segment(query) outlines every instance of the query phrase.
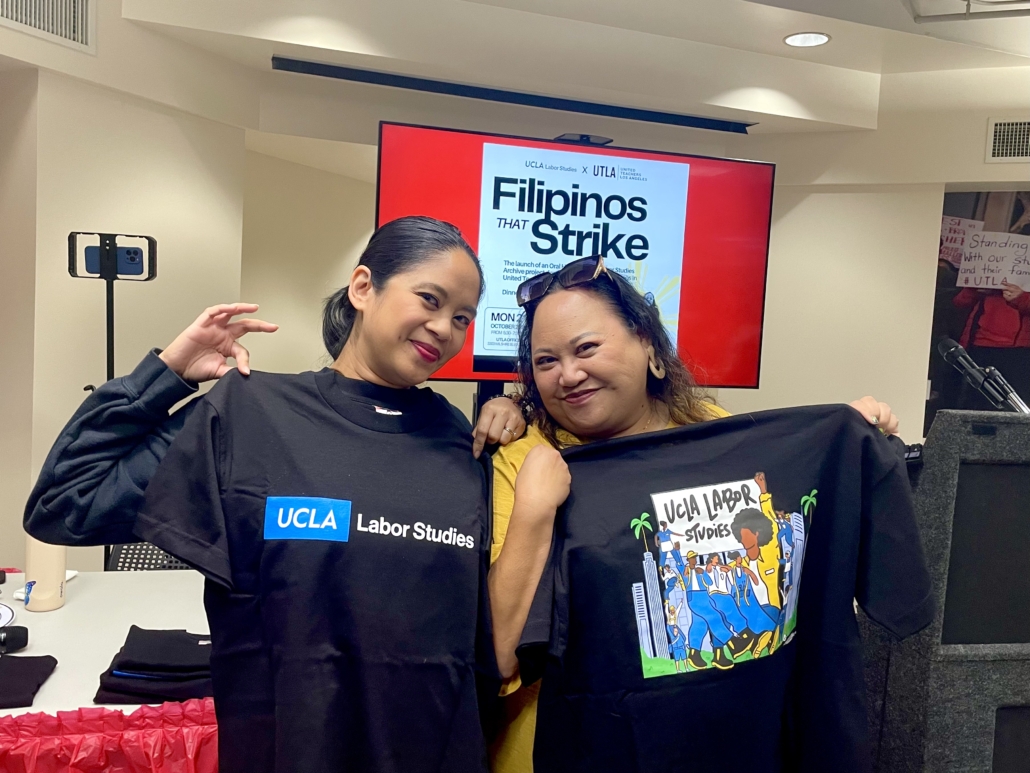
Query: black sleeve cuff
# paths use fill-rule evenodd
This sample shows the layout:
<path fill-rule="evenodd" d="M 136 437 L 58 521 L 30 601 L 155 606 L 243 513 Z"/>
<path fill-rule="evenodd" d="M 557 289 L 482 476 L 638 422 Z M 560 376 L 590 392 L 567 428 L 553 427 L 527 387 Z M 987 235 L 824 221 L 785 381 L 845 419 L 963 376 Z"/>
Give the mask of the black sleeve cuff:
<path fill-rule="evenodd" d="M 123 378 L 124 387 L 134 395 L 138 404 L 149 413 L 163 417 L 177 403 L 195 394 L 199 388 L 196 383 L 185 381 L 162 361 L 158 355 L 160 350 L 152 349 L 131 373 Z"/>
<path fill-rule="evenodd" d="M 516 650 L 516 654 L 519 664 L 519 675 L 523 686 L 531 685 L 543 677 L 545 668 L 548 649 L 548 642 L 535 642 L 531 643 L 521 643 Z"/>

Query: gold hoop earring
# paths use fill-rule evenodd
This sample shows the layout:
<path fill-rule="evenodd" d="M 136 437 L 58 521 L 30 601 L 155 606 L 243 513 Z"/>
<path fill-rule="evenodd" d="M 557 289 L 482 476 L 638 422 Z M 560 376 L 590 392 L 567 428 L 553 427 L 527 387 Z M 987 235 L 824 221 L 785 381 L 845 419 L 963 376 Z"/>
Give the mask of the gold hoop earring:
<path fill-rule="evenodd" d="M 656 356 L 653 346 L 649 346 L 647 350 L 649 359 L 648 366 L 650 371 L 654 376 L 656 378 L 660 380 L 666 376 L 666 370 L 663 364 Z"/>

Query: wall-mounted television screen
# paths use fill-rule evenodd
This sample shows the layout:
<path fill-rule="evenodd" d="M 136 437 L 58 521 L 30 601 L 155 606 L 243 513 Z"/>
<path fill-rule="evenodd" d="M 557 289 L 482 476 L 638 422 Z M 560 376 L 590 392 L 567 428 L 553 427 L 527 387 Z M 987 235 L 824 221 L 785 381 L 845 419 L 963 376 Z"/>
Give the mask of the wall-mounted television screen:
<path fill-rule="evenodd" d="M 520 315 L 515 291 L 521 281 L 544 271 L 554 271 L 579 257 L 601 254 L 607 267 L 623 275 L 658 304 L 665 327 L 699 382 L 711 387 L 758 387 L 774 171 L 773 164 L 488 134 L 383 122 L 380 127 L 376 225 L 407 215 L 426 215 L 451 222 L 460 229 L 479 256 L 486 278 L 485 292 L 464 349 L 434 376 L 439 379 L 484 380 L 512 379 Z"/>

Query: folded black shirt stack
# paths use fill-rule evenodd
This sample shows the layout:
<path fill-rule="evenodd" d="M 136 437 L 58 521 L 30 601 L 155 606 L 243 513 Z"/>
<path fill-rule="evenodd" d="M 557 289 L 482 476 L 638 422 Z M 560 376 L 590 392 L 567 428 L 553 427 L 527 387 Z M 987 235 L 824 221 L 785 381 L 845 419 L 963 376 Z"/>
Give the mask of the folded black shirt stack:
<path fill-rule="evenodd" d="M 109 669 L 100 676 L 100 688 L 93 701 L 98 704 L 147 704 L 207 697 L 212 695 L 210 672 L 210 637 L 206 635 L 192 634 L 182 630 L 147 630 L 132 625 L 124 645 L 114 659 Z"/>

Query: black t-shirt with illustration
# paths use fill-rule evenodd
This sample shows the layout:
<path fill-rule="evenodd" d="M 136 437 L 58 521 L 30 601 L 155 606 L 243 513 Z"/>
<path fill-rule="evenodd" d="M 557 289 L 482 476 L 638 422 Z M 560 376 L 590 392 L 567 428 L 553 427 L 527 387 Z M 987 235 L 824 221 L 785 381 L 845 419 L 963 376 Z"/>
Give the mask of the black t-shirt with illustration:
<path fill-rule="evenodd" d="M 555 541 L 519 650 L 523 682 L 543 674 L 534 755 L 536 773 L 729 770 L 851 773 L 868 769 L 870 763 L 860 642 L 853 603 L 856 599 L 872 619 L 901 637 L 927 626 L 933 615 L 929 578 L 917 528 L 905 466 L 884 437 L 847 406 L 819 406 L 743 415 L 666 431 L 571 448 L 563 452 L 572 474 L 571 494 L 559 515 Z"/>
<path fill-rule="evenodd" d="M 221 771 L 287 771 L 476 772 L 486 770 L 476 691 L 476 669 L 493 667 L 487 624 L 485 584 L 489 546 L 488 471 L 472 457 L 470 427 L 450 405 L 427 389 L 394 390 L 347 379 L 329 369 L 295 375 L 251 374 L 247 379 L 233 372 L 219 382 L 182 428 L 149 486 L 137 533 L 196 567 L 207 576 L 205 599 L 213 642 L 211 666 L 220 731 Z"/>

